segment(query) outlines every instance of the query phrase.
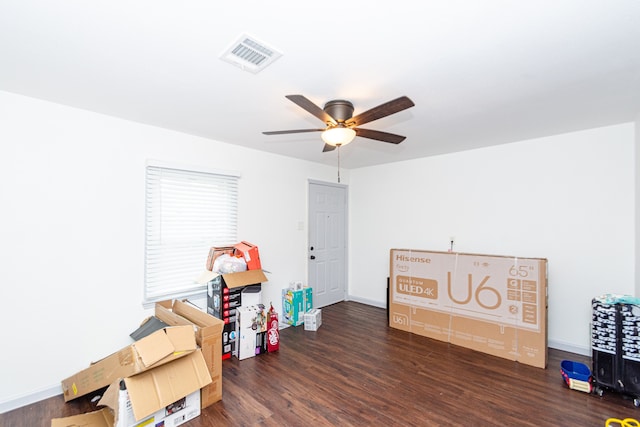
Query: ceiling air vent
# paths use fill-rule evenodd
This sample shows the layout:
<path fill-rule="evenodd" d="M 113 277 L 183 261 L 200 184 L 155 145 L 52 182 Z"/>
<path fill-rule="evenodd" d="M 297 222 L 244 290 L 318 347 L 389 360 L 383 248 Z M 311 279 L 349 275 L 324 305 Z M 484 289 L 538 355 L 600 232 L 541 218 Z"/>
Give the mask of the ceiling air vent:
<path fill-rule="evenodd" d="M 244 70 L 249 72 L 256 73 L 263 69 L 279 58 L 282 54 L 266 44 L 253 37 L 244 34 L 235 42 L 222 54 L 220 58 L 225 61 L 240 67 Z"/>

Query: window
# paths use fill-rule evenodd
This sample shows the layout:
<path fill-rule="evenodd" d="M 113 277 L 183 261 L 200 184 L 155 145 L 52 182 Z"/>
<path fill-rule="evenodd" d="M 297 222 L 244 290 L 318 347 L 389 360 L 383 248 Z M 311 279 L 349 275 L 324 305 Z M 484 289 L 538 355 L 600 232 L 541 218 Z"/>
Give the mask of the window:
<path fill-rule="evenodd" d="M 199 285 L 195 280 L 205 268 L 209 248 L 213 246 L 225 246 L 236 242 L 237 228 L 238 175 L 189 170 L 150 164 L 146 168 L 145 275 L 144 302 L 149 303 L 164 299 L 184 297 L 202 292 L 206 289 L 206 285 Z"/>

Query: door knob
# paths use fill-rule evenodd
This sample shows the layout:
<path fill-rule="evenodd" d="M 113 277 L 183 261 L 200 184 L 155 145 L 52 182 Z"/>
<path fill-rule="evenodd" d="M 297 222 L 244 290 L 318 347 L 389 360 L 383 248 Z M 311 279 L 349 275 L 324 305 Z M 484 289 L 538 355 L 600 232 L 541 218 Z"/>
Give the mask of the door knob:
<path fill-rule="evenodd" d="M 314 254 L 313 256 L 312 254 L 310 257 L 311 260 L 314 260 L 315 258 Z"/>

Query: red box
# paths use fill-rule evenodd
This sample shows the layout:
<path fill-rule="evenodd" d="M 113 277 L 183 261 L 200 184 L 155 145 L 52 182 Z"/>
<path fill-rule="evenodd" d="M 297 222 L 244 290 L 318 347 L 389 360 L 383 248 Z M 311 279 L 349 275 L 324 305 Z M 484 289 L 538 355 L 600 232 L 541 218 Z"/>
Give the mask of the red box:
<path fill-rule="evenodd" d="M 236 255 L 241 255 L 245 259 L 247 266 L 247 270 L 256 270 L 261 269 L 261 263 L 257 246 L 245 241 L 242 241 L 234 246 Z"/>

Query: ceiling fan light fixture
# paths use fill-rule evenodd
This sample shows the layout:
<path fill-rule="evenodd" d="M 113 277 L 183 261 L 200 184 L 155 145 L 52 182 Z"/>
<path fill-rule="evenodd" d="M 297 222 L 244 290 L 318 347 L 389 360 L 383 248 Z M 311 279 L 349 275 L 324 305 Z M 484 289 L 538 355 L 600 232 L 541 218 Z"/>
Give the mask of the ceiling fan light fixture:
<path fill-rule="evenodd" d="M 356 130 L 346 127 L 342 127 L 338 126 L 338 127 L 329 128 L 323 132 L 321 136 L 324 142 L 332 146 L 343 146 L 351 142 L 355 138 L 356 134 Z"/>

